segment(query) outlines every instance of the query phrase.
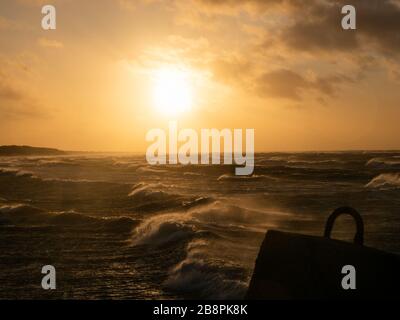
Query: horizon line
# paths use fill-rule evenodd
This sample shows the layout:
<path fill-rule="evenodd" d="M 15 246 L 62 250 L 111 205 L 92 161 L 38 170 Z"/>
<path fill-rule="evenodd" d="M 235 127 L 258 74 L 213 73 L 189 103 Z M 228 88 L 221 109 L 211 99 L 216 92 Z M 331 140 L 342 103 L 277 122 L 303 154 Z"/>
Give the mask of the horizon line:
<path fill-rule="evenodd" d="M 316 152 L 323 153 L 346 152 L 400 152 L 400 148 L 379 149 L 375 148 L 355 148 L 353 149 L 308 149 L 302 150 L 298 149 L 276 150 L 268 150 L 254 151 L 255 154 L 260 153 L 318 153 Z M 145 154 L 147 151 L 129 151 L 127 150 L 123 151 L 121 150 L 117 151 L 105 150 L 69 150 L 57 147 L 47 147 L 27 145 L 24 144 L 20 145 L 12 144 L 10 145 L 0 145 L 0 147 L 29 147 L 38 148 L 53 149 L 64 152 L 71 153 L 126 153 Z M 225 152 L 220 152 L 221 155 Z M 198 155 L 202 153 L 199 151 Z M 167 155 L 170 153 L 166 153 Z"/>

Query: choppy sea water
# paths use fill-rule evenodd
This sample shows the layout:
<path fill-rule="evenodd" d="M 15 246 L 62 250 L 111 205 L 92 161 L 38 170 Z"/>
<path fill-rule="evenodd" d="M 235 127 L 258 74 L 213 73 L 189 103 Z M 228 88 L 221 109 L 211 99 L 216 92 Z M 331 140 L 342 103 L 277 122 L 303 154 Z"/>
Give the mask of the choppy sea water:
<path fill-rule="evenodd" d="M 260 244 L 267 230 L 272 229 L 315 235 L 322 235 L 326 219 L 335 208 L 344 205 L 353 206 L 363 215 L 365 226 L 365 245 L 400 254 L 400 152 L 342 152 L 338 153 L 272 153 L 256 155 L 254 174 L 250 177 L 235 177 L 233 166 L 179 166 L 148 166 L 143 155 L 115 154 L 85 154 L 49 157 L 0 157 L 0 298 L 132 299 L 183 298 L 241 298 L 245 294 Z M 57 272 L 57 290 L 44 291 L 41 287 L 41 267 L 48 264 L 55 265 Z M 339 218 L 333 237 L 350 241 L 354 233 L 354 225 L 350 219 Z"/>

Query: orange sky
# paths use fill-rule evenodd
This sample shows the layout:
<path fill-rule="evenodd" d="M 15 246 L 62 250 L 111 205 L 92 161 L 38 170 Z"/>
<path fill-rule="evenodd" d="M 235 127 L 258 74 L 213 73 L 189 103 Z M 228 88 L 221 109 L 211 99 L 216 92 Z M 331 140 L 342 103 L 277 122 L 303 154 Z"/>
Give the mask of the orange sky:
<path fill-rule="evenodd" d="M 176 116 L 180 128 L 255 128 L 256 151 L 379 149 L 400 149 L 400 36 L 400 2 L 396 0 L 309 0 L 305 1 L 285 0 L 172 0 L 168 1 L 154 0 L 56 0 L 52 1 L 30 0 L 1 0 L 0 5 L 0 144 L 24 144 L 53 147 L 70 150 L 113 151 L 146 151 L 145 133 L 153 127 L 166 128 L 172 116 L 161 112 L 154 106 L 154 76 L 162 69 L 184 70 L 193 95 L 191 109 Z M 358 11 L 356 31 L 342 31 L 340 7 L 348 3 L 354 4 Z M 54 4 L 57 10 L 57 30 L 46 31 L 41 28 L 42 4 Z"/>

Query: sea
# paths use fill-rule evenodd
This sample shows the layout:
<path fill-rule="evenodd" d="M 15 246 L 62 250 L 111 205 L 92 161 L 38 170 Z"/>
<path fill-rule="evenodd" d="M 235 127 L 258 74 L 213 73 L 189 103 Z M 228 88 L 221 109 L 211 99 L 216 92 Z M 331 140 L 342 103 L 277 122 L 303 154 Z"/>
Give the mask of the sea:
<path fill-rule="evenodd" d="M 260 153 L 255 155 L 255 170 L 252 176 L 235 176 L 235 167 L 228 165 L 148 165 L 143 154 L 82 153 L 53 156 L 0 157 L 0 299 L 241 299 L 246 293 L 260 246 L 268 230 L 277 230 L 319 236 L 323 235 L 326 219 L 335 208 L 346 205 L 355 208 L 363 217 L 365 228 L 365 245 L 394 253 L 400 253 L 400 152 L 392 151 Z M 351 218 L 339 217 L 331 238 L 352 242 L 355 232 L 355 225 Z M 52 265 L 56 270 L 56 290 L 44 290 L 41 285 L 44 265 Z"/>

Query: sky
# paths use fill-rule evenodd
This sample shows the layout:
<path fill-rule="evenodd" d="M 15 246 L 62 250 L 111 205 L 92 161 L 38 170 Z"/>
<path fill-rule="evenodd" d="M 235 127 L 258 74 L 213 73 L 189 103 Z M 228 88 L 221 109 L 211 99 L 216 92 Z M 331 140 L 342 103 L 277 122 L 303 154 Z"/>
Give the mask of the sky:
<path fill-rule="evenodd" d="M 0 144 L 11 144 L 53 147 L 67 150 L 144 152 L 149 144 L 144 137 L 151 128 L 167 128 L 170 120 L 177 120 L 179 128 L 255 129 L 255 146 L 257 151 L 364 150 L 400 149 L 400 1 L 394 0 L 164 0 L 0 0 Z M 343 30 L 341 26 L 341 7 L 346 4 L 354 5 L 357 11 L 357 30 Z M 57 13 L 57 30 L 43 30 L 41 7 L 46 4 L 54 5 Z M 170 104 L 188 103 L 180 112 L 170 112 Z"/>

